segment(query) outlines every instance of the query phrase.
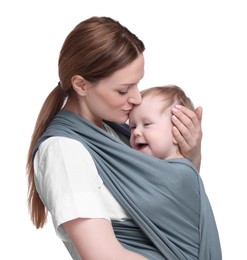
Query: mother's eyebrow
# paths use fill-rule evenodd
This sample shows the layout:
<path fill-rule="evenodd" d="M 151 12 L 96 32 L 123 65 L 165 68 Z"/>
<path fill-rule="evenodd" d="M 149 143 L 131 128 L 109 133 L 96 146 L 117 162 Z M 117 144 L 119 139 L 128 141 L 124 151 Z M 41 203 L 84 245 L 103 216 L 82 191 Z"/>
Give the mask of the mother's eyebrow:
<path fill-rule="evenodd" d="M 119 84 L 119 86 L 128 86 L 129 87 L 134 86 L 138 83 L 122 83 L 124 84 Z"/>

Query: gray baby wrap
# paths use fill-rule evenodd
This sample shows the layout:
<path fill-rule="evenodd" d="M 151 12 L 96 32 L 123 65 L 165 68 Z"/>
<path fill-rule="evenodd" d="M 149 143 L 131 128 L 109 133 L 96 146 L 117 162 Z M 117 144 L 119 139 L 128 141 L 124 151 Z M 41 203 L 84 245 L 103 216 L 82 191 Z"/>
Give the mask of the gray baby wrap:
<path fill-rule="evenodd" d="M 116 138 L 77 115 L 66 110 L 62 110 L 55 117 L 45 133 L 38 142 L 34 150 L 34 155 L 41 142 L 52 136 L 63 136 L 77 140 L 85 146 L 93 158 L 99 174 L 107 187 L 132 219 L 127 221 L 112 221 L 113 228 L 118 239 L 124 247 L 141 254 L 152 260 L 166 259 L 171 260 L 195 259 L 208 260 L 222 260 L 218 233 L 213 213 L 200 177 L 192 163 L 186 159 L 161 160 L 141 153 L 134 150 L 120 140 Z M 128 135 L 128 131 L 120 125 L 109 123 L 115 130 Z"/>

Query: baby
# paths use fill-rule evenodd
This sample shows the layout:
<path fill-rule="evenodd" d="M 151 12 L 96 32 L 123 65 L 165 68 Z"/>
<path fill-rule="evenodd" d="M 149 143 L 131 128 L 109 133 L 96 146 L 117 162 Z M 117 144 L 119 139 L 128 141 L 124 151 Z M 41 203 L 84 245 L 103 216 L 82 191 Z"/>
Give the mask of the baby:
<path fill-rule="evenodd" d="M 129 125 L 131 129 L 131 134 L 130 143 L 133 148 L 139 151 L 156 157 L 162 159 L 166 159 L 179 158 L 183 157 L 180 151 L 172 132 L 173 124 L 171 119 L 172 115 L 171 109 L 176 105 L 182 105 L 190 109 L 194 110 L 194 106 L 191 100 L 186 95 L 184 91 L 180 87 L 173 85 L 166 85 L 168 86 L 154 87 L 141 91 L 142 99 L 142 103 L 139 105 L 134 107 L 129 116 Z"/>

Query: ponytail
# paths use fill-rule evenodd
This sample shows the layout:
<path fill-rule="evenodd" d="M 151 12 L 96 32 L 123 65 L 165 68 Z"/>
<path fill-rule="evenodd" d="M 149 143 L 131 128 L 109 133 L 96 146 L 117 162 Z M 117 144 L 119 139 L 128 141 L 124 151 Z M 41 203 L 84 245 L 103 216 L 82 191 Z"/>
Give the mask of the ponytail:
<path fill-rule="evenodd" d="M 65 101 L 66 96 L 66 92 L 62 88 L 61 84 L 59 82 L 58 84 L 49 95 L 46 99 L 42 107 L 38 116 L 31 140 L 31 142 L 28 153 L 27 164 L 26 169 L 27 167 L 28 185 L 28 206 L 33 224 L 38 228 L 42 228 L 47 220 L 47 210 L 44 205 L 40 198 L 35 186 L 34 179 L 33 154 L 33 150 L 35 145 L 40 137 L 41 137 L 56 114 L 62 107 Z"/>

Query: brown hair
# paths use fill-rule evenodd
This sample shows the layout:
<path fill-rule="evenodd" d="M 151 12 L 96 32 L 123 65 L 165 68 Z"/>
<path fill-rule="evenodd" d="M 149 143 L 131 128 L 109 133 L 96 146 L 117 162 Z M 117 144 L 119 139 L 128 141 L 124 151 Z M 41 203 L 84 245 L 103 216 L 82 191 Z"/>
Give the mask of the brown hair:
<path fill-rule="evenodd" d="M 166 105 L 164 108 L 164 110 L 173 105 L 179 104 L 184 106 L 192 110 L 196 109 L 195 108 L 194 105 L 189 97 L 187 97 L 184 91 L 179 87 L 175 85 L 164 85 L 166 86 L 161 86 L 153 87 L 146 89 L 142 90 L 141 93 L 142 99 L 146 96 L 157 96 L 161 97 L 165 102 L 166 100 Z"/>
<path fill-rule="evenodd" d="M 71 86 L 71 78 L 75 75 L 82 75 L 87 81 L 96 82 L 111 75 L 119 69 L 123 68 L 137 58 L 139 54 L 144 52 L 145 47 L 142 41 L 138 39 L 136 35 L 130 32 L 126 27 L 122 26 L 119 22 L 108 17 L 91 17 L 77 25 L 69 34 L 65 40 L 60 53 L 58 65 L 60 82 L 47 97 L 41 109 L 37 119 L 28 153 L 27 164 L 28 188 L 28 205 L 32 221 L 37 228 L 43 227 L 47 217 L 47 210 L 41 200 L 36 189 L 34 181 L 33 154 L 33 150 L 36 143 L 44 132 L 55 115 L 62 107 L 67 97 L 73 89 Z"/>

